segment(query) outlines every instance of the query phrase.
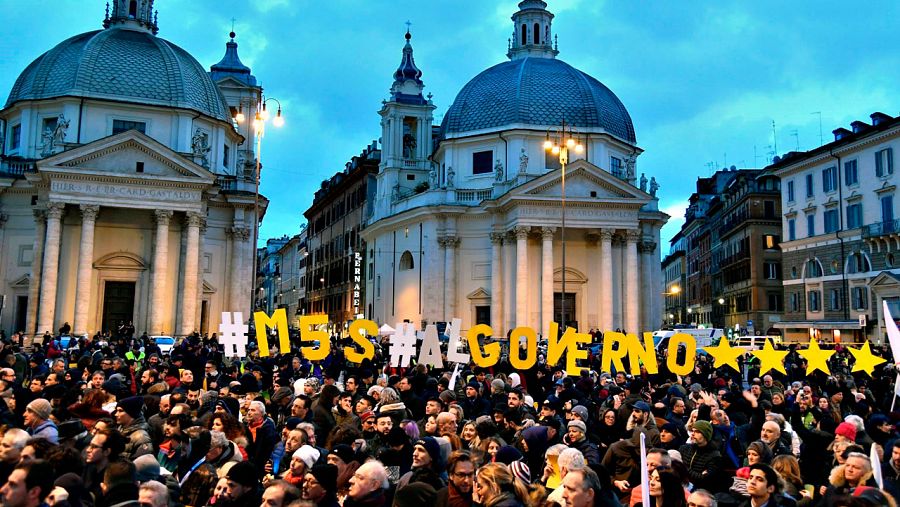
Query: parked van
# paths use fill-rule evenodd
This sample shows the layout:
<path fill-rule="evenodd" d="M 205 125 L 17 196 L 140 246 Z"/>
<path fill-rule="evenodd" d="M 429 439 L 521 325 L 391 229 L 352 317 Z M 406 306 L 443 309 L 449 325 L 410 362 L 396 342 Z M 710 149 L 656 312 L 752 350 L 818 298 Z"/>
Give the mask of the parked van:
<path fill-rule="evenodd" d="M 714 346 L 719 344 L 720 340 L 724 335 L 724 331 L 719 328 L 700 329 L 696 328 L 684 328 L 686 329 L 663 330 L 659 330 L 653 333 L 654 346 L 657 350 L 661 350 L 667 347 L 670 338 L 677 333 L 683 333 L 694 337 L 698 349 L 709 346 Z"/>
<path fill-rule="evenodd" d="M 731 341 L 732 346 L 749 351 L 756 350 L 760 350 L 764 347 L 766 339 L 769 339 L 773 345 L 780 345 L 783 341 L 782 337 L 775 335 L 770 336 L 754 335 L 752 336 L 740 336 L 734 337 Z"/>

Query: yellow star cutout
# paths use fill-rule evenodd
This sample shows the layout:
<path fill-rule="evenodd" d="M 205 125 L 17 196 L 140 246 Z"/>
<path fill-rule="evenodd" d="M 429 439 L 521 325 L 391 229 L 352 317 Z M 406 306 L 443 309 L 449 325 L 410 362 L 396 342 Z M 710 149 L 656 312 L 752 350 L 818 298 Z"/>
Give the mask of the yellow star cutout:
<path fill-rule="evenodd" d="M 811 339 L 808 348 L 803 350 L 797 350 L 798 354 L 808 361 L 808 366 L 806 372 L 808 375 L 817 370 L 823 371 L 826 375 L 831 375 L 826 361 L 836 352 L 833 350 L 826 350 L 820 349 L 816 339 Z"/>
<path fill-rule="evenodd" d="M 714 367 L 717 368 L 728 365 L 736 371 L 741 372 L 736 360 L 744 353 L 744 349 L 731 347 L 726 337 L 722 337 L 717 347 L 708 346 L 703 348 L 706 352 L 714 358 Z"/>
<path fill-rule="evenodd" d="M 852 372 L 864 371 L 870 376 L 871 376 L 876 366 L 886 362 L 886 360 L 880 357 L 873 355 L 871 351 L 868 339 L 858 350 L 848 346 L 848 349 L 854 357 L 855 361 Z"/>
<path fill-rule="evenodd" d="M 762 375 L 774 369 L 783 373 L 783 374 L 787 374 L 783 362 L 785 357 L 788 353 L 788 351 L 776 351 L 768 338 L 762 350 L 752 351 L 752 354 L 760 360 L 761 364 L 759 374 Z"/>

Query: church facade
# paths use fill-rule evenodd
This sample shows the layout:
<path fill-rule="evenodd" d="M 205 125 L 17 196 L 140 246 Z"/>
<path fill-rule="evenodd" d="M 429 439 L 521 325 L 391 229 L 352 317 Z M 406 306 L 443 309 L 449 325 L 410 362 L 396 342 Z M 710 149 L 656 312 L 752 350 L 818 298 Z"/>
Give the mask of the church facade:
<path fill-rule="evenodd" d="M 37 58 L 19 76 L 0 115 L 3 137 L 0 164 L 0 246 L 0 278 L 6 302 L 0 327 L 32 336 L 55 331 L 67 322 L 75 335 L 95 334 L 132 321 L 138 334 L 181 336 L 197 331 L 216 332 L 220 311 L 241 311 L 249 318 L 252 292 L 253 236 L 257 208 L 261 217 L 267 201 L 256 207 L 254 133 L 248 122 L 236 122 L 235 117 L 254 118 L 261 91 L 249 69 L 240 62 L 234 37 L 226 46 L 226 56 L 208 72 L 187 52 L 160 37 L 152 0 L 115 0 L 107 10 L 102 29 L 71 37 Z"/>
<path fill-rule="evenodd" d="M 583 331 L 622 329 L 633 332 L 657 329 L 660 324 L 663 284 L 660 268 L 660 230 L 669 217 L 658 210 L 656 181 L 637 176 L 636 160 L 643 150 L 638 147 L 631 118 L 621 101 L 603 83 L 559 60 L 552 27 L 553 15 L 542 0 L 523 0 L 513 17 L 514 29 L 507 55 L 509 59 L 482 72 L 463 87 L 438 127 L 432 124 L 435 107 L 430 94 L 425 96 L 421 70 L 416 66 L 409 34 L 388 100 L 382 106 L 382 154 L 373 209 L 361 234 L 367 245 L 366 315 L 381 324 L 408 321 L 421 325 L 462 318 L 464 330 L 478 323 L 490 324 L 497 337 L 518 326 L 528 326 L 546 334 L 551 321 L 564 322 Z M 558 156 L 544 150 L 544 142 L 558 130 L 563 121 L 574 126 L 576 140 L 584 146 L 582 154 L 571 153 L 563 174 Z"/>

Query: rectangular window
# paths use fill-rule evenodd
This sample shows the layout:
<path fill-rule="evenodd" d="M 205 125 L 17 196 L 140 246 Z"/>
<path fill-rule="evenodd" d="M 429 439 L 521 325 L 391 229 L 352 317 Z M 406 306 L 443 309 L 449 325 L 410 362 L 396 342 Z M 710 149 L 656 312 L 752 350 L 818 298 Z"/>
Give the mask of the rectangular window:
<path fill-rule="evenodd" d="M 768 219 L 775 218 L 775 201 L 764 201 L 764 217 Z"/>
<path fill-rule="evenodd" d="M 780 242 L 779 236 L 775 235 L 763 235 L 763 245 L 765 249 L 777 249 Z"/>
<path fill-rule="evenodd" d="M 817 290 L 813 290 L 807 292 L 808 302 L 808 311 L 813 312 L 817 312 L 821 311 L 821 293 Z"/>
<path fill-rule="evenodd" d="M 799 312 L 800 310 L 799 297 L 799 293 L 791 293 L 789 298 L 790 302 L 790 307 L 791 311 L 795 312 Z"/>
<path fill-rule="evenodd" d="M 829 293 L 829 310 L 836 311 L 841 310 L 841 300 L 840 293 L 839 289 L 831 289 Z"/>
<path fill-rule="evenodd" d="M 781 294 L 775 293 L 767 293 L 768 305 L 768 309 L 771 311 L 783 311 L 783 298 Z"/>
<path fill-rule="evenodd" d="M 792 241 L 796 239 L 796 227 L 795 218 L 794 220 L 793 218 L 788 220 L 788 233 L 789 241 Z"/>
<path fill-rule="evenodd" d="M 861 203 L 855 203 L 847 206 L 846 210 L 847 220 L 847 228 L 852 229 L 857 228 L 862 226 L 862 214 Z"/>
<path fill-rule="evenodd" d="M 848 186 L 854 185 L 858 183 L 857 160 L 851 160 L 844 163 L 844 167 L 845 183 Z"/>
<path fill-rule="evenodd" d="M 893 210 L 893 195 L 886 195 L 881 198 L 882 216 L 882 220 L 883 224 L 891 223 L 891 227 L 893 224 L 894 215 Z M 885 232 L 893 232 L 893 229 L 884 231 Z"/>
<path fill-rule="evenodd" d="M 807 237 L 815 236 L 815 214 L 807 214 Z"/>
<path fill-rule="evenodd" d="M 485 174 L 489 174 L 494 170 L 492 169 L 493 163 L 493 151 L 483 151 L 479 152 L 474 152 L 472 156 L 472 175 Z"/>
<path fill-rule="evenodd" d="M 811 199 L 814 195 L 814 179 L 812 174 L 806 174 L 806 197 Z"/>
<path fill-rule="evenodd" d="M 823 191 L 827 193 L 836 190 L 837 186 L 837 172 L 836 167 L 830 167 L 822 170 L 823 187 Z"/>
<path fill-rule="evenodd" d="M 854 287 L 850 290 L 852 290 L 853 307 L 856 310 L 866 310 L 868 307 L 868 291 L 866 287 Z"/>
<path fill-rule="evenodd" d="M 230 148 L 227 144 L 223 146 L 223 166 L 228 168 L 230 160 Z"/>
<path fill-rule="evenodd" d="M 21 141 L 21 123 L 16 125 L 12 126 L 11 130 L 10 141 L 10 150 L 16 150 L 19 148 Z"/>
<path fill-rule="evenodd" d="M 795 200 L 794 191 L 794 182 L 795 181 L 792 180 L 788 181 L 787 190 L 787 198 L 788 202 L 792 202 Z"/>
<path fill-rule="evenodd" d="M 887 148 L 875 152 L 876 172 L 876 176 L 885 176 L 893 173 L 893 163 L 892 148 Z"/>
<path fill-rule="evenodd" d="M 112 133 L 113 135 L 130 130 L 136 130 L 146 135 L 146 123 L 142 122 L 123 120 L 113 120 L 113 124 Z"/>
<path fill-rule="evenodd" d="M 839 218 L 837 209 L 832 209 L 824 211 L 824 221 L 825 233 L 829 233 L 836 232 L 839 228 Z"/>
<path fill-rule="evenodd" d="M 614 157 L 610 157 L 610 171 L 612 175 L 621 178 L 625 176 L 622 161 L 620 158 Z"/>
<path fill-rule="evenodd" d="M 379 298 L 381 297 L 381 277 L 379 274 L 376 279 L 376 297 Z"/>
<path fill-rule="evenodd" d="M 776 280 L 781 279 L 781 267 L 779 263 L 775 262 L 765 262 L 764 265 L 765 278 L 771 280 Z"/>

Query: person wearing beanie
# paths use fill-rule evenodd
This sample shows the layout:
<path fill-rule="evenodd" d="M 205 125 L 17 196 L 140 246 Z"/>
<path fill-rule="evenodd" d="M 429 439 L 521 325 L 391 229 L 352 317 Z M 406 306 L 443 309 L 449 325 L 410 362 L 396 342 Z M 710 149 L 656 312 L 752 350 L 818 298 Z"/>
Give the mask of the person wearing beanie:
<path fill-rule="evenodd" d="M 45 438 L 53 444 L 58 444 L 58 429 L 55 423 L 50 419 L 51 407 L 50 402 L 43 398 L 38 398 L 31 401 L 26 407 L 24 418 L 24 423 L 27 429 L 28 434 L 34 437 L 38 437 Z"/>
<path fill-rule="evenodd" d="M 579 420 L 570 420 L 567 425 L 567 434 L 564 440 L 567 442 L 569 446 L 582 452 L 586 463 L 592 467 L 600 466 L 601 458 L 598 447 L 587 439 L 587 427 L 585 423 Z"/>
<path fill-rule="evenodd" d="M 320 456 L 320 452 L 315 448 L 309 445 L 303 445 L 293 453 L 288 470 L 283 477 L 287 481 L 293 485 L 301 488 L 306 473 L 318 460 Z"/>
<path fill-rule="evenodd" d="M 218 507 L 231 507 L 259 505 L 261 502 L 260 485 L 257 467 L 252 463 L 248 461 L 243 461 L 235 464 L 229 468 L 225 475 L 227 492 L 223 498 L 219 498 L 215 504 Z"/>
<path fill-rule="evenodd" d="M 123 399 L 118 402 L 114 412 L 114 416 L 119 430 L 126 439 L 126 444 L 123 456 L 129 461 L 133 462 L 136 458 L 145 454 L 153 454 L 153 443 L 149 434 L 149 427 L 142 414 L 143 403 L 143 397 L 136 396 Z"/>
<path fill-rule="evenodd" d="M 690 435 L 691 442 L 682 446 L 679 450 L 682 456 L 682 460 L 688 469 L 690 480 L 696 487 L 713 491 L 720 490 L 718 482 L 719 476 L 718 471 L 721 467 L 722 456 L 719 452 L 711 443 L 713 436 L 713 427 L 709 421 L 698 420 L 693 423 Z"/>
<path fill-rule="evenodd" d="M 527 464 L 526 464 L 521 461 L 515 461 L 508 466 L 510 470 L 516 478 L 520 480 L 524 485 L 528 486 L 531 482 L 531 478 L 530 469 Z"/>
<path fill-rule="evenodd" d="M 302 498 L 315 503 L 315 505 L 322 507 L 336 507 L 339 505 L 336 494 L 337 488 L 338 467 L 331 464 L 314 465 L 306 474 L 305 479 L 305 486 L 302 493 Z"/>
<path fill-rule="evenodd" d="M 444 467 L 439 443 L 434 437 L 424 437 L 414 442 L 412 456 L 412 469 L 399 479 L 397 486 L 398 490 L 403 488 L 409 484 L 421 482 L 428 483 L 435 487 L 435 490 L 440 489 L 445 485 L 444 476 Z"/>
<path fill-rule="evenodd" d="M 855 443 L 857 434 L 857 427 L 853 423 L 844 421 L 839 424 L 835 430 L 835 442 L 845 442 L 850 444 Z"/>
<path fill-rule="evenodd" d="M 745 454 L 746 454 L 746 465 L 749 466 L 758 463 L 771 464 L 771 462 L 773 457 L 771 449 L 764 441 L 755 441 L 750 443 Z"/>
<path fill-rule="evenodd" d="M 477 380 L 473 379 L 466 384 L 465 391 L 465 398 L 460 404 L 463 410 L 466 419 L 473 420 L 482 415 L 489 415 L 491 412 L 491 405 L 489 401 L 483 398 L 480 392 L 481 385 Z"/>

